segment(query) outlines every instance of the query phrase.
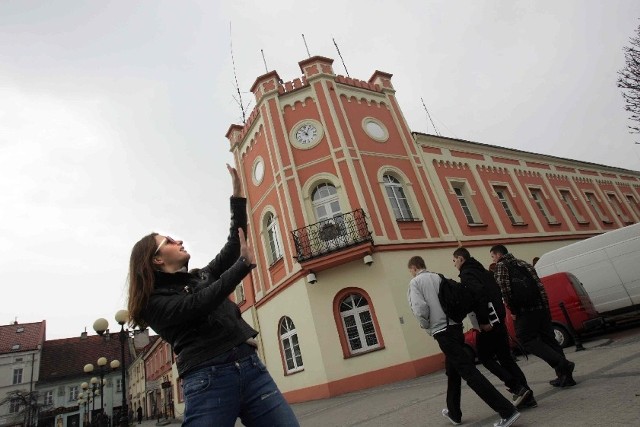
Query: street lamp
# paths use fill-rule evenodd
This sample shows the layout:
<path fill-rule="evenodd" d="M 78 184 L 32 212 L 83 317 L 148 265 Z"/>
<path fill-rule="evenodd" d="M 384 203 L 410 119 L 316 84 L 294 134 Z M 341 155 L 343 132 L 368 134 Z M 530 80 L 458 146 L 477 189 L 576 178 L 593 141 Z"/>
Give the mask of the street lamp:
<path fill-rule="evenodd" d="M 101 419 L 101 423 L 104 422 L 104 407 L 103 396 L 104 392 L 103 388 L 106 383 L 104 376 L 108 369 L 107 366 L 107 362 L 108 362 L 106 357 L 100 357 L 97 361 L 100 379 L 99 380 L 95 377 L 91 378 L 91 382 L 94 388 L 96 387 L 96 382 L 99 386 L 100 406 L 99 418 Z M 115 370 L 120 367 L 120 362 L 117 360 L 112 360 L 109 365 L 111 370 Z M 92 373 L 94 370 L 94 365 L 89 363 L 84 366 L 84 372 L 88 374 Z M 95 410 L 95 403 L 94 408 Z"/>
<path fill-rule="evenodd" d="M 121 410 L 119 424 L 122 427 L 128 427 L 128 412 L 126 396 L 126 376 L 125 371 L 126 367 L 125 350 L 125 345 L 129 336 L 133 331 L 128 330 L 123 326 L 129 321 L 129 312 L 126 310 L 120 310 L 116 313 L 115 318 L 116 322 L 120 325 L 119 338 L 121 350 L 121 360 L 123 361 L 122 365 L 118 362 L 116 367 L 113 360 L 111 366 L 114 370 L 121 366 L 121 387 L 122 397 Z M 108 330 L 108 321 L 103 318 L 95 320 L 93 327 L 97 334 L 101 336 Z"/>

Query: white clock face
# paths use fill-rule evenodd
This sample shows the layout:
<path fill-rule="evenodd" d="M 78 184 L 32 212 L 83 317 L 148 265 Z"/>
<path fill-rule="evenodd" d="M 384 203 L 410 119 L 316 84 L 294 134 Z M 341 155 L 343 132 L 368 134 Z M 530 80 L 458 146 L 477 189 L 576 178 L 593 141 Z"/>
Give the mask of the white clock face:
<path fill-rule="evenodd" d="M 314 125 L 310 124 L 304 124 L 296 131 L 295 136 L 297 141 L 301 144 L 311 144 L 315 141 L 319 134 L 318 129 Z"/>

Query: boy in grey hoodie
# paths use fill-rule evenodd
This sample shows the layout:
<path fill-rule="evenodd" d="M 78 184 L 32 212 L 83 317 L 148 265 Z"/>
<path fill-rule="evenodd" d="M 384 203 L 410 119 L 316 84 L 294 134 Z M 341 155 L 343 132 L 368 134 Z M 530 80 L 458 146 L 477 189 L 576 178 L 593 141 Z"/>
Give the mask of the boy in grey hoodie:
<path fill-rule="evenodd" d="M 408 263 L 408 269 L 413 278 L 410 282 L 408 292 L 408 302 L 421 327 L 426 330 L 437 342 L 445 356 L 445 368 L 448 379 L 447 390 L 447 408 L 442 410 L 442 415 L 455 425 L 459 425 L 462 421 L 461 402 L 461 379 L 465 379 L 470 388 L 489 406 L 501 416 L 500 420 L 494 423 L 494 427 L 509 427 L 519 418 L 520 414 L 512 404 L 482 375 L 464 349 L 464 338 L 462 324 L 449 319 L 447 327 L 447 318 L 439 302 L 438 295 L 441 280 L 439 276 L 426 270 L 426 264 L 421 256 L 413 256 Z"/>

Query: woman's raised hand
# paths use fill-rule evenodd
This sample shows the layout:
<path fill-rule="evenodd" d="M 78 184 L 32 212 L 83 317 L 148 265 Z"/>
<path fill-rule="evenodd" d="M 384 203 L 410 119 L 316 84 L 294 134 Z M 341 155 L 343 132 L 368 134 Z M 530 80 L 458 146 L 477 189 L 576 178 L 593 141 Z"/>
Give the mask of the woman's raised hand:
<path fill-rule="evenodd" d="M 226 164 L 228 170 L 232 178 L 233 190 L 233 196 L 236 197 L 243 197 L 241 181 L 238 173 L 236 169 L 228 164 Z"/>
<path fill-rule="evenodd" d="M 242 228 L 238 228 L 239 237 L 240 245 L 240 257 L 244 257 L 249 265 L 255 265 L 256 263 L 255 256 L 253 251 L 246 239 L 245 234 Z"/>

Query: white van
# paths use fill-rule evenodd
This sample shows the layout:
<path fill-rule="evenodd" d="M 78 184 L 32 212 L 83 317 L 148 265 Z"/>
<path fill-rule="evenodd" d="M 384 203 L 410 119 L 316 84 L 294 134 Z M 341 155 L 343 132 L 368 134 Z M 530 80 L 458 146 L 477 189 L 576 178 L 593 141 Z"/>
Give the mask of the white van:
<path fill-rule="evenodd" d="M 640 308 L 640 224 L 634 224 L 577 242 L 544 254 L 536 264 L 535 269 L 540 277 L 560 272 L 569 272 L 573 274 L 582 282 L 596 309 L 600 314 L 612 312 L 620 312 Z"/>

